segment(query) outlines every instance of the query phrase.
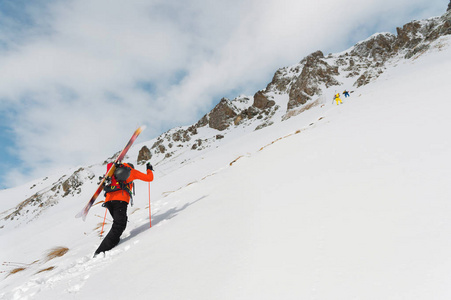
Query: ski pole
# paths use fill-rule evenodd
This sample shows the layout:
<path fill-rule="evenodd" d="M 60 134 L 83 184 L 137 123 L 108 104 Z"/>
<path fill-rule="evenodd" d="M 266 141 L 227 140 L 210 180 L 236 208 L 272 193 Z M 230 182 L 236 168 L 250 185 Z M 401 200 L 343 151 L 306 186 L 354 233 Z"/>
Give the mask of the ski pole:
<path fill-rule="evenodd" d="M 101 231 L 100 236 L 102 236 L 102 235 L 104 231 L 103 231 L 105 223 L 107 213 L 108 209 L 106 207 L 106 209 L 104 217 Z"/>
<path fill-rule="evenodd" d="M 150 186 L 150 182 L 148 183 L 149 199 L 149 217 L 150 229 L 152 225 L 151 222 L 151 208 L 150 193 L 151 195 Z"/>

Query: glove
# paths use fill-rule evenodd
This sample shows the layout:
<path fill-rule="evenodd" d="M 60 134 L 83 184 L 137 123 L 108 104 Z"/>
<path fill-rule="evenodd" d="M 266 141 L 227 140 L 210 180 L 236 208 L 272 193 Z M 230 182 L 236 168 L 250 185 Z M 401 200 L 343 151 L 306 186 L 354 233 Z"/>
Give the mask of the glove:
<path fill-rule="evenodd" d="M 153 167 L 150 163 L 149 161 L 146 165 L 147 170 L 149 170 L 154 171 Z"/>

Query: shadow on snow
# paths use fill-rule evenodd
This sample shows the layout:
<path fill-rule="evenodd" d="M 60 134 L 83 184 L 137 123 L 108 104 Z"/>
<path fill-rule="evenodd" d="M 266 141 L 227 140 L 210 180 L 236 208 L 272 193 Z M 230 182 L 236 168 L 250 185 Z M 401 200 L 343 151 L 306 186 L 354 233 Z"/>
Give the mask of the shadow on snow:
<path fill-rule="evenodd" d="M 152 216 L 152 226 L 156 225 L 162 221 L 171 219 L 178 215 L 178 213 L 179 213 L 197 202 L 207 197 L 208 196 L 203 196 L 193 202 L 187 203 L 180 208 L 174 207 L 163 213 L 155 216 Z M 121 239 L 120 243 L 123 243 L 146 231 L 146 230 L 151 229 L 148 223 L 147 223 L 133 229 L 130 231 L 130 235 L 122 239 Z"/>

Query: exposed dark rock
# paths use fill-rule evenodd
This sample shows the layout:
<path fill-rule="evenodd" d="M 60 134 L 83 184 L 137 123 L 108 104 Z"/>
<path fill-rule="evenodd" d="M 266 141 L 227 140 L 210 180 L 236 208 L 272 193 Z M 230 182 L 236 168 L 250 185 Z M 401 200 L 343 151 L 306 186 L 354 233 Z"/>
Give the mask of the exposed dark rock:
<path fill-rule="evenodd" d="M 274 75 L 272 80 L 268 87 L 274 86 L 275 90 L 282 92 L 286 92 L 287 90 L 287 88 L 290 83 L 291 82 L 289 78 L 283 76 L 283 74 L 282 70 L 278 70 Z"/>
<path fill-rule="evenodd" d="M 82 186 L 84 182 L 84 178 L 82 174 L 85 170 L 84 168 L 80 168 L 71 175 L 68 179 L 63 182 L 62 182 L 61 186 L 63 190 L 64 193 L 62 197 L 64 197 L 70 194 L 80 193 L 81 191 L 81 186 Z M 92 173 L 87 178 L 92 180 L 94 178 L 94 174 Z"/>
<path fill-rule="evenodd" d="M 421 37 L 419 37 L 418 33 L 422 26 L 421 26 L 420 22 L 416 21 L 414 21 L 404 25 L 401 29 L 399 26 L 396 30 L 397 30 L 397 37 L 395 45 L 395 50 L 399 50 L 401 48 L 412 48 L 419 44 L 422 40 Z"/>
<path fill-rule="evenodd" d="M 166 151 L 166 149 L 164 145 L 163 146 L 164 140 L 165 139 L 159 138 L 154 144 L 151 148 L 152 149 L 154 149 L 154 153 L 160 153 L 164 154 Z"/>
<path fill-rule="evenodd" d="M 272 122 L 266 122 L 264 123 L 263 123 L 259 125 L 255 128 L 255 131 L 259 130 L 272 125 L 274 123 Z"/>
<path fill-rule="evenodd" d="M 287 109 L 289 110 L 304 104 L 315 95 L 320 95 L 321 93 L 320 85 L 323 84 L 327 87 L 341 84 L 332 76 L 339 75 L 338 70 L 338 66 L 330 66 L 324 59 L 324 55 L 320 50 L 311 54 L 301 61 L 303 68 L 301 73 L 297 79 L 293 84 L 289 92 L 289 100 Z"/>
<path fill-rule="evenodd" d="M 197 133 L 197 129 L 194 128 L 194 126 L 192 126 L 186 130 L 179 130 L 173 133 L 172 136 L 172 140 L 175 142 L 186 142 L 191 140 L 190 133 L 191 132 L 195 132 L 192 134 L 196 134 Z"/>
<path fill-rule="evenodd" d="M 444 20 L 443 21 L 440 25 L 435 27 L 433 23 L 429 26 L 433 27 L 429 30 L 429 33 L 427 37 L 426 36 L 426 41 L 430 42 L 437 39 L 441 36 L 450 35 L 451 33 L 451 10 L 445 14 L 440 18 Z"/>
<path fill-rule="evenodd" d="M 193 144 L 191 148 L 192 150 L 196 150 L 196 149 L 200 150 L 200 146 L 202 145 L 202 141 L 203 140 L 199 139 L 197 140 L 196 140 L 194 144 Z"/>
<path fill-rule="evenodd" d="M 15 217 L 20 216 L 24 209 L 31 206 L 38 207 L 42 204 L 42 196 L 37 193 L 18 204 L 15 208 L 13 212 L 8 215 L 3 219 L 8 220 L 14 220 Z"/>
<path fill-rule="evenodd" d="M 396 38 L 393 34 L 388 33 L 384 34 L 379 34 L 372 37 L 360 43 L 358 43 L 350 53 L 351 57 L 364 58 L 370 59 L 370 61 L 385 61 L 389 58 L 394 54 L 394 49 L 393 44 L 396 40 Z M 350 62 L 350 67 L 355 66 L 355 62 L 352 58 Z"/>
<path fill-rule="evenodd" d="M 152 155 L 150 150 L 147 146 L 143 146 L 140 150 L 138 154 L 137 163 L 139 164 L 143 164 L 152 158 Z"/>
<path fill-rule="evenodd" d="M 254 96 L 254 101 L 252 106 L 257 108 L 260 109 L 264 109 L 268 106 L 269 100 L 266 96 L 265 97 L 264 91 L 258 91 Z"/>
<path fill-rule="evenodd" d="M 243 119 L 243 115 L 241 114 L 237 116 L 234 120 L 234 124 L 235 126 L 240 124 Z"/>
<path fill-rule="evenodd" d="M 237 115 L 237 114 L 232 107 L 231 101 L 225 98 L 222 98 L 218 105 L 209 113 L 202 118 L 196 125 L 200 127 L 204 126 L 208 124 L 210 128 L 216 129 L 222 131 L 228 128 L 231 124 L 233 120 Z"/>
<path fill-rule="evenodd" d="M 95 177 L 94 173 L 81 167 L 66 179 L 66 175 L 62 176 L 58 181 L 52 184 L 52 186 L 45 189 L 34 194 L 20 203 L 15 207 L 13 212 L 6 216 L 3 220 L 13 220 L 19 216 L 29 220 L 31 220 L 39 216 L 45 209 L 55 205 L 63 198 L 67 196 L 81 193 L 81 188 L 86 179 L 91 180 Z"/>
<path fill-rule="evenodd" d="M 187 130 L 190 134 L 195 135 L 199 132 L 197 132 L 197 127 L 195 125 L 191 125 L 193 126 L 190 126 Z M 189 138 L 189 137 L 190 136 L 186 137 Z M 189 140 L 188 138 L 187 140 Z"/>
<path fill-rule="evenodd" d="M 258 115 L 259 111 L 254 107 L 252 106 L 247 109 L 243 111 L 243 113 L 247 118 L 252 119 L 254 117 Z"/>
<path fill-rule="evenodd" d="M 208 125 L 208 121 L 209 119 L 208 114 L 207 114 L 203 116 L 195 125 L 197 128 L 206 126 Z"/>
<path fill-rule="evenodd" d="M 426 51 L 428 48 L 429 50 L 429 45 L 425 44 L 421 44 L 419 45 L 407 53 L 405 56 L 406 59 L 410 59 L 411 58 L 417 54 Z"/>
<path fill-rule="evenodd" d="M 371 82 L 372 79 L 376 77 L 377 76 L 373 76 L 373 73 L 369 72 L 364 72 L 356 81 L 354 84 L 354 86 L 358 88 Z"/>

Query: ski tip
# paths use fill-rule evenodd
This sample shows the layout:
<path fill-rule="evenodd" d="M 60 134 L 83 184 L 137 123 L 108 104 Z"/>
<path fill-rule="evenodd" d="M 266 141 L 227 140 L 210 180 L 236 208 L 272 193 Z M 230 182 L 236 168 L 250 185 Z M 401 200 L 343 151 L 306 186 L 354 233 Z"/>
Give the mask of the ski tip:
<path fill-rule="evenodd" d="M 82 218 L 83 221 L 87 220 L 86 219 L 86 215 L 82 212 L 84 211 L 80 212 L 74 217 L 77 218 Z"/>
<path fill-rule="evenodd" d="M 145 126 L 141 126 L 139 127 L 135 130 L 134 135 L 136 137 L 147 127 Z"/>

